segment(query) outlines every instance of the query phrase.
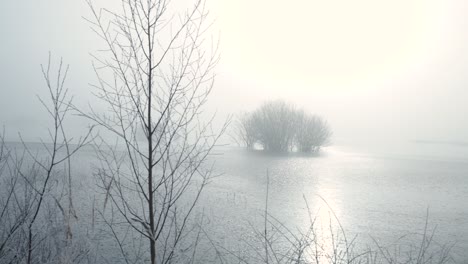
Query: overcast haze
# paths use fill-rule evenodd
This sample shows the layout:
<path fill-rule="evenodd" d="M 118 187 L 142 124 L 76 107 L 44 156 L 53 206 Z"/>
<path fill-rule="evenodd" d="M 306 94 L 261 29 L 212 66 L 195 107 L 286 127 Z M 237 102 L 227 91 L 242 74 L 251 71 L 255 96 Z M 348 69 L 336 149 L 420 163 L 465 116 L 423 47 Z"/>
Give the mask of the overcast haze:
<path fill-rule="evenodd" d="M 382 1 L 371 0 L 299 1 L 278 1 L 256 0 L 222 1 L 210 0 L 207 4 L 214 23 L 211 29 L 213 36 L 220 36 L 221 60 L 216 70 L 218 75 L 209 105 L 209 111 L 217 110 L 220 117 L 251 110 L 265 100 L 281 98 L 327 118 L 334 131 L 334 142 L 349 142 L 359 139 L 437 140 L 468 141 L 468 39 L 468 3 L 464 0 L 404 0 Z M 39 65 L 46 62 L 49 50 L 56 58 L 61 56 L 71 66 L 68 85 L 78 102 L 92 101 L 90 83 L 95 82 L 89 52 L 94 52 L 102 45 L 81 17 L 90 15 L 85 1 L 75 0 L 3 0 L 0 9 L 0 124 L 5 125 L 10 136 L 19 130 L 31 141 L 47 126 L 42 123 L 46 118 L 35 95 L 45 91 Z M 97 5 L 118 2 L 100 0 Z M 76 123 L 75 127 L 80 127 L 83 123 Z"/>

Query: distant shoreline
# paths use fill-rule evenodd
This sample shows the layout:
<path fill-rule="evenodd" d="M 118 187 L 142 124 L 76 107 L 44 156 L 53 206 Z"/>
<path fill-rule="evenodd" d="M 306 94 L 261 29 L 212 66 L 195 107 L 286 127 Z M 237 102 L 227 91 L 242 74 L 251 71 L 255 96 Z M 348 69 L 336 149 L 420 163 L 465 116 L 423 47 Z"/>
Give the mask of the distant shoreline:
<path fill-rule="evenodd" d="M 466 141 L 453 141 L 435 140 L 413 140 L 410 142 L 418 144 L 431 144 L 444 145 L 459 146 L 464 147 L 468 147 L 468 142 Z"/>

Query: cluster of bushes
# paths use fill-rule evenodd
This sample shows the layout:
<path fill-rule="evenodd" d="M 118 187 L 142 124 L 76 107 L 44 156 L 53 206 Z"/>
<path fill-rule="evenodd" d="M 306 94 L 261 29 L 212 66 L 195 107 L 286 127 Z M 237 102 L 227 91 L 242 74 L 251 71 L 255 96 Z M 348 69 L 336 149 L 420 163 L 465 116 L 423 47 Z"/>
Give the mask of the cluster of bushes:
<path fill-rule="evenodd" d="M 271 101 L 265 103 L 255 110 L 240 117 L 236 130 L 237 138 L 239 142 L 248 148 L 253 148 L 258 145 L 266 151 L 279 152 L 297 151 L 302 152 L 318 152 L 320 148 L 328 143 L 332 134 L 331 130 L 327 122 L 322 118 L 316 115 L 308 114 L 303 110 L 294 108 L 296 107 L 283 101 Z"/>

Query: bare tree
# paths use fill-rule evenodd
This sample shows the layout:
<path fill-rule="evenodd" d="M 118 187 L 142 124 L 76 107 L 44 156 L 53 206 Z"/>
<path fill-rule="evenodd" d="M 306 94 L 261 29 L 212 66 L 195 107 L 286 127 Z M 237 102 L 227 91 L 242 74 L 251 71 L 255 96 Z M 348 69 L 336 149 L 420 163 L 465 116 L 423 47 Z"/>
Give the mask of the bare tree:
<path fill-rule="evenodd" d="M 17 198 L 19 182 L 21 179 L 17 172 L 17 168 L 22 162 L 24 158 L 21 157 L 14 160 L 12 150 L 5 144 L 5 130 L 0 135 L 0 178 L 1 182 L 0 197 L 0 261 L 3 261 L 13 259 L 14 253 L 14 248 L 12 245 L 16 244 L 22 227 L 26 221 L 28 214 L 28 210 L 23 205 L 20 198 Z M 12 161 L 18 161 L 15 163 Z"/>
<path fill-rule="evenodd" d="M 237 142 L 238 145 L 242 146 L 242 145 L 250 149 L 254 148 L 257 142 L 258 138 L 257 131 L 254 123 L 252 122 L 256 121 L 252 118 L 252 113 L 245 113 L 240 115 L 236 121 L 231 136 L 232 139 Z"/>
<path fill-rule="evenodd" d="M 67 162 L 68 169 L 66 171 L 70 174 L 70 158 L 82 147 L 87 143 L 92 129 L 89 130 L 86 136 L 77 140 L 73 148 L 70 147 L 72 140 L 67 137 L 64 126 L 64 121 L 71 108 L 70 108 L 72 100 L 65 85 L 69 67 L 63 67 L 62 59 L 58 67 L 56 79 L 54 81 L 50 75 L 51 63 L 49 54 L 49 60 L 46 67 L 41 66 L 44 79 L 48 88 L 50 103 L 47 103 L 39 97 L 39 99 L 48 113 L 53 122 L 51 129 L 49 129 L 49 144 L 42 140 L 43 151 L 49 154 L 44 157 L 40 157 L 34 154 L 23 141 L 24 148 L 29 155 L 37 169 L 37 176 L 32 180 L 27 178 L 30 175 L 21 174 L 26 180 L 29 187 L 33 189 L 33 194 L 30 207 L 31 215 L 27 221 L 27 263 L 35 263 L 41 260 L 34 258 L 33 250 L 41 243 L 41 237 L 37 233 L 35 225 L 39 221 L 41 212 L 46 202 L 48 194 L 52 196 L 50 183 L 53 177 L 57 177 L 60 172 L 58 167 Z M 68 206 L 69 210 L 68 218 L 72 210 L 71 193 Z M 67 228 L 66 240 L 70 239 L 69 232 L 71 231 Z M 68 174 L 68 181 L 72 175 Z"/>
<path fill-rule="evenodd" d="M 203 35 L 209 25 L 205 25 L 208 13 L 202 1 L 197 0 L 188 11 L 179 15 L 172 15 L 175 7 L 170 6 L 170 1 L 160 0 L 139 0 L 135 1 L 121 0 L 121 10 L 98 9 L 88 2 L 93 15 L 89 20 L 95 33 L 103 40 L 107 48 L 101 56 L 95 56 L 98 97 L 109 109 L 104 115 L 93 109 L 87 112 L 81 111 L 82 115 L 91 119 L 112 135 L 110 140 L 103 137 L 97 145 L 101 166 L 97 173 L 104 196 L 104 209 L 101 214 L 115 240 L 117 248 L 127 263 L 134 262 L 167 263 L 183 257 L 178 250 L 190 231 L 190 218 L 203 189 L 211 177 L 211 166 L 205 164 L 209 153 L 226 127 L 227 122 L 217 134 L 211 130 L 211 119 L 204 123 L 200 120 L 203 108 L 212 89 L 214 77 L 212 71 L 218 60 L 216 46 L 209 53 L 203 48 L 206 44 Z M 194 256 L 184 256 L 190 259 Z M 185 244 L 184 247 L 194 246 Z"/>
<path fill-rule="evenodd" d="M 49 54 L 49 60 L 46 67 L 41 66 L 44 79 L 48 88 L 49 102 L 39 97 L 41 102 L 52 120 L 52 124 L 49 130 L 49 138 L 41 141 L 34 149 L 22 140 L 22 151 L 13 151 L 6 147 L 3 134 L 0 138 L 0 176 L 4 182 L 0 191 L 0 259 L 2 263 L 37 263 L 52 262 L 61 258 L 61 251 L 67 246 L 71 239 L 71 222 L 64 218 L 69 218 L 72 213 L 71 181 L 68 192 L 68 203 L 65 207 L 58 195 L 57 182 L 64 181 L 71 180 L 70 167 L 70 158 L 83 146 L 88 142 L 91 128 L 86 136 L 79 139 L 71 146 L 72 139 L 68 139 L 64 126 L 64 121 L 70 110 L 71 98 L 65 85 L 68 69 L 60 62 L 55 80 L 51 75 L 51 63 Z M 68 213 L 64 213 L 63 218 L 66 228 L 57 228 L 52 222 L 57 218 L 59 209 L 63 211 L 63 208 L 68 208 Z M 59 234 L 64 234 L 65 247 L 60 243 L 55 243 Z M 61 169 L 63 164 L 66 170 Z"/>
<path fill-rule="evenodd" d="M 325 120 L 319 116 L 306 114 L 303 110 L 297 110 L 294 106 L 283 101 L 271 101 L 265 103 L 251 113 L 244 114 L 239 120 L 236 129 L 236 139 L 243 143 L 246 147 L 251 148 L 257 143 L 261 145 L 264 150 L 276 152 L 284 152 L 296 150 L 303 152 L 318 152 L 320 148 L 328 143 L 332 134 L 329 126 Z"/>
<path fill-rule="evenodd" d="M 302 111 L 297 113 L 297 125 L 295 133 L 295 142 L 298 150 L 302 152 L 318 152 L 322 146 L 324 146 L 329 143 L 330 138 L 332 134 L 331 130 L 327 122 L 322 118 L 318 116 L 314 115 L 309 115 Z"/>
<path fill-rule="evenodd" d="M 252 123 L 256 128 L 256 135 L 258 135 L 258 140 L 265 150 L 276 152 L 285 152 L 291 150 L 292 142 L 294 136 L 295 116 L 295 110 L 294 106 L 283 101 L 272 101 L 265 103 L 254 112 L 251 117 L 253 119 Z"/>

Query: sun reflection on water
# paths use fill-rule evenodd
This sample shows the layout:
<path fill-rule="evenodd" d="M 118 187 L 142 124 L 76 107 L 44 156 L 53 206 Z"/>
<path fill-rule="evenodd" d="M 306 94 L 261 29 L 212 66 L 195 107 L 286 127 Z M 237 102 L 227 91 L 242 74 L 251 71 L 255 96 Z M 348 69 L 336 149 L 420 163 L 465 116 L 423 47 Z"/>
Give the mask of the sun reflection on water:
<path fill-rule="evenodd" d="M 304 250 L 304 259 L 306 262 L 329 263 L 335 263 L 347 260 L 351 258 L 352 242 L 347 236 L 341 221 L 343 217 L 341 208 L 337 196 L 337 189 L 321 184 L 316 194 L 312 194 L 308 196 L 303 196 L 307 206 L 307 212 L 308 216 L 301 222 L 303 230 L 306 230 L 305 236 L 307 237 L 308 245 Z M 313 204 L 309 203 L 313 200 Z"/>

